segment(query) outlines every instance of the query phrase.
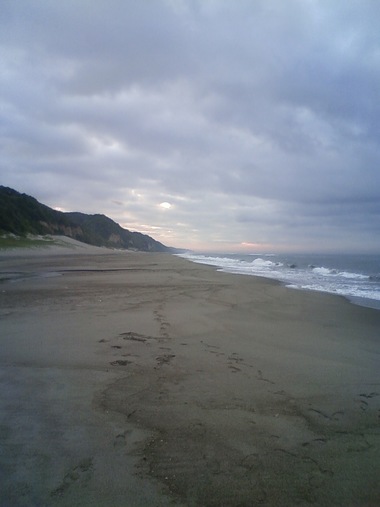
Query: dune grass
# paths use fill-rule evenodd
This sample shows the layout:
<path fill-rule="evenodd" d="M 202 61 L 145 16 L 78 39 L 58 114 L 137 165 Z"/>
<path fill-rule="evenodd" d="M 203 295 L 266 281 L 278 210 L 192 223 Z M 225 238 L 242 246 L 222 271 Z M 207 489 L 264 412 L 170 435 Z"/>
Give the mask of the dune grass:
<path fill-rule="evenodd" d="M 55 245 L 56 241 L 52 238 L 47 236 L 45 237 L 33 237 L 15 236 L 5 235 L 0 237 L 0 250 L 8 249 L 21 248 L 30 248 Z"/>

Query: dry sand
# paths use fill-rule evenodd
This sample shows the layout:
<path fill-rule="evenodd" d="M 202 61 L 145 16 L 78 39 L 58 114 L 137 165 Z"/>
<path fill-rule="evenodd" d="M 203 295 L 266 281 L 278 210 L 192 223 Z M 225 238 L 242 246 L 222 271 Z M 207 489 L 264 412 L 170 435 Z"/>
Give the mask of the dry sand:
<path fill-rule="evenodd" d="M 380 366 L 380 311 L 354 306 L 340 297 L 291 290 L 265 279 L 218 273 L 211 267 L 194 264 L 167 254 L 120 253 L 91 255 L 85 250 L 72 254 L 9 255 L 3 252 L 0 258 L 0 374 L 1 390 L 0 411 L 1 465 L 0 503 L 2 507 L 82 506 L 126 507 L 151 506 L 380 506 Z"/>

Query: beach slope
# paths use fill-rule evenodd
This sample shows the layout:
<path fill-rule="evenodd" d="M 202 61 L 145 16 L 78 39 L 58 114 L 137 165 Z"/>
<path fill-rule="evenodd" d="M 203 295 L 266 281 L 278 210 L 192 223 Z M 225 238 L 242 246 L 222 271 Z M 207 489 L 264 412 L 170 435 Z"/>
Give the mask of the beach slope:
<path fill-rule="evenodd" d="M 45 250 L 38 255 L 1 253 L 0 262 L 0 384 L 1 505 L 12 506 L 238 506 L 308 506 L 376 506 L 380 504 L 380 360 L 380 311 L 352 305 L 342 298 L 318 293 L 295 291 L 269 280 L 216 272 L 212 267 L 194 264 L 171 255 L 122 252 L 70 252 L 50 254 Z"/>

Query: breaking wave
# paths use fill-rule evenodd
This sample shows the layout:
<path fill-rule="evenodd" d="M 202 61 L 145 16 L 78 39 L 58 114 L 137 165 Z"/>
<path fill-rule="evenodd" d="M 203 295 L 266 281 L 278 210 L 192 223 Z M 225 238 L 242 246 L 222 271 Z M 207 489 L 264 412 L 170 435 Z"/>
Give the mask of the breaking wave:
<path fill-rule="evenodd" d="M 369 263 L 368 259 L 357 256 L 329 256 L 327 265 L 322 262 L 318 262 L 320 256 L 301 255 L 289 257 L 272 254 L 252 254 L 246 255 L 238 254 L 220 255 L 186 253 L 179 256 L 198 263 L 213 265 L 222 271 L 238 274 L 260 276 L 279 280 L 294 289 L 314 290 L 337 294 L 351 298 L 380 301 L 380 259 L 376 257 Z"/>

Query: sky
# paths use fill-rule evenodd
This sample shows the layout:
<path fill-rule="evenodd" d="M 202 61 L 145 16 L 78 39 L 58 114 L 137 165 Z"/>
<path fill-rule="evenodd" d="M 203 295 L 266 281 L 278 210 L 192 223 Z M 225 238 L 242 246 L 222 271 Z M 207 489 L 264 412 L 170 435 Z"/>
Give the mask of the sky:
<path fill-rule="evenodd" d="M 371 0 L 67 0 L 0 0 L 0 184 L 33 196 L 48 206 L 65 211 L 105 214 L 128 229 L 148 234 L 167 245 L 201 251 L 228 252 L 278 252 L 285 251 L 380 252 L 380 2 Z"/>

